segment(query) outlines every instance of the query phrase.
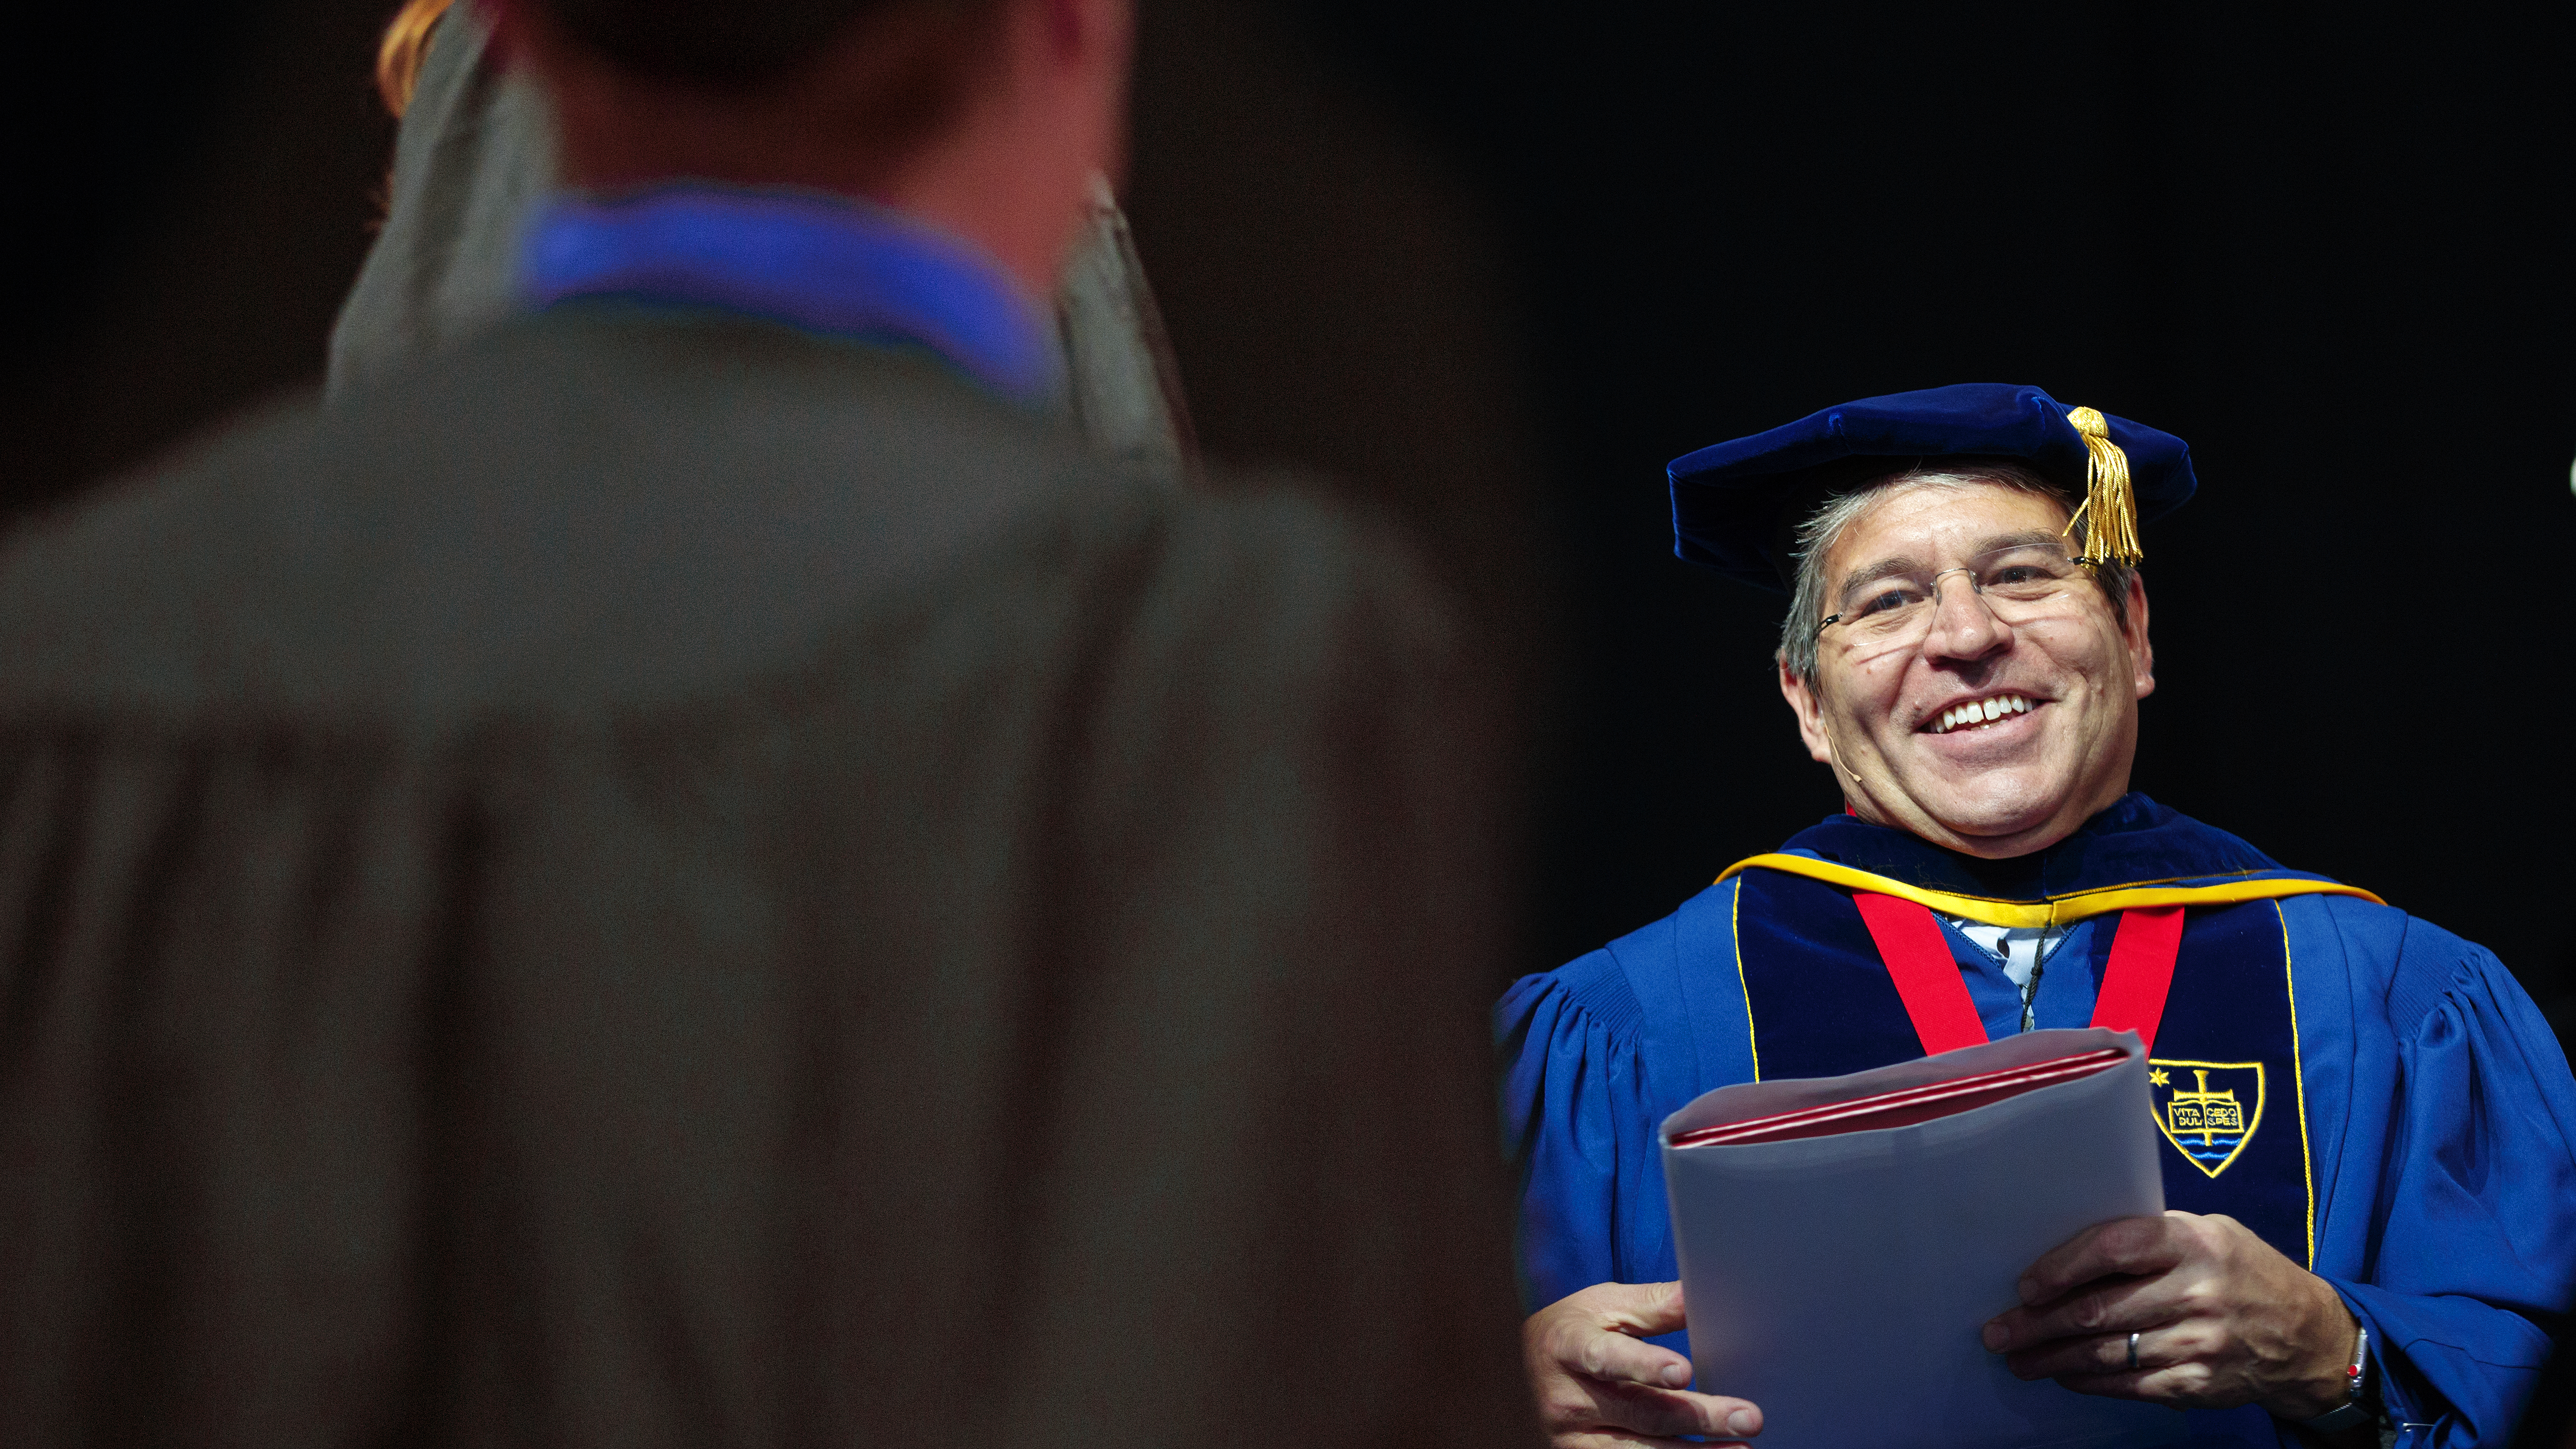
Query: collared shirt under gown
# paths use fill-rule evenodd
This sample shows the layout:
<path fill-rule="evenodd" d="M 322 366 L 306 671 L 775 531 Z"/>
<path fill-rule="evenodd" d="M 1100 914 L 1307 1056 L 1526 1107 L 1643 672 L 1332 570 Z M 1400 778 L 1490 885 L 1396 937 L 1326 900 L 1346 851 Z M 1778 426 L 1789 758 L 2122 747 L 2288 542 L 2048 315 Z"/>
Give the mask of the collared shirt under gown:
<path fill-rule="evenodd" d="M 1482 719 L 1459 677 L 1449 612 L 1380 527 L 1287 487 L 1193 495 L 1121 468 L 922 349 L 817 336 L 716 311 L 597 304 L 517 319 L 323 405 L 297 402 L 9 538 L 0 564 L 0 1441 L 13 1444 L 1106 1445 L 1505 1443 L 1528 1438 L 1479 1013 L 1495 940 Z"/>

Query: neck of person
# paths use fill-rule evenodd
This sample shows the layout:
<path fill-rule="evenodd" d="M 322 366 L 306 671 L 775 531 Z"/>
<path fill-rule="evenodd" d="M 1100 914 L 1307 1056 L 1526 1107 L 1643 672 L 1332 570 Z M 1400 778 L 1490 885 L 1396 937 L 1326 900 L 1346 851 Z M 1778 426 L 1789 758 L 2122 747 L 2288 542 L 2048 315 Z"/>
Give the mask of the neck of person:
<path fill-rule="evenodd" d="M 1979 832 L 1945 823 L 1909 798 L 1883 805 L 1868 791 L 1866 778 L 1857 782 L 1846 776 L 1844 783 L 1846 812 L 1866 822 L 1901 830 L 1947 850 L 1984 860 L 2008 860 L 2039 853 L 2072 836 L 2096 815 L 2122 798 L 2129 791 L 2128 771 L 2086 792 L 2072 795 L 2025 826 L 1998 832 Z"/>
<path fill-rule="evenodd" d="M 823 193 L 893 208 L 972 244 L 991 257 L 1032 300 L 1049 297 L 1088 204 L 1093 176 L 1121 159 L 1118 88 L 1043 75 L 1031 79 L 1007 62 L 973 70 L 949 105 L 923 127 L 891 128 L 849 98 L 869 94 L 884 36 L 854 35 L 779 81 L 739 91 L 638 77 L 585 51 L 548 25 L 534 6 L 511 8 L 510 55 L 533 70 L 554 106 L 563 182 L 572 189 L 609 194 L 686 181 Z"/>

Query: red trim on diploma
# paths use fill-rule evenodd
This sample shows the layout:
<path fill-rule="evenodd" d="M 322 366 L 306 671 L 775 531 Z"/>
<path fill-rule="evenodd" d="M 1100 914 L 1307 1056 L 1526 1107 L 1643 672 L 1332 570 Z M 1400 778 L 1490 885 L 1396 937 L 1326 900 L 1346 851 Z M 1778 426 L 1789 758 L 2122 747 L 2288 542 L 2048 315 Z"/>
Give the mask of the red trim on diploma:
<path fill-rule="evenodd" d="M 1672 1137 L 1671 1146 L 1768 1143 L 1906 1126 L 1964 1112 L 2041 1087 L 2092 1075 L 2126 1059 L 2118 1049 L 2104 1049 L 1782 1113 L 1699 1128 Z"/>
<path fill-rule="evenodd" d="M 1927 1055 L 1984 1043 L 1989 1039 L 1937 920 L 1928 906 L 1894 897 L 1859 891 L 1853 896 Z M 2137 908 L 2122 913 L 2097 999 L 2091 1026 L 2136 1032 L 2144 1046 L 2151 1050 L 2175 969 L 2184 921 L 2184 907 Z"/>

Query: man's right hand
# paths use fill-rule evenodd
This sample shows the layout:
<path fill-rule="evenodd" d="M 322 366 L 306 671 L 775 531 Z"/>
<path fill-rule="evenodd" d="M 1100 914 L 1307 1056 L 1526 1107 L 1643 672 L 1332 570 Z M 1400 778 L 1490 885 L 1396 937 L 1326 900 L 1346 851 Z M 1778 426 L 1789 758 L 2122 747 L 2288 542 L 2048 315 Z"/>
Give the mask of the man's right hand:
<path fill-rule="evenodd" d="M 1602 1283 L 1579 1291 L 1530 1316 L 1524 1323 L 1524 1355 L 1542 1422 L 1555 1449 L 1696 1448 L 1675 1436 L 1695 1434 L 1733 1444 L 1760 1432 L 1762 1412 L 1748 1401 L 1687 1391 L 1693 1369 L 1685 1357 L 1641 1340 L 1686 1326 L 1680 1283 L 1649 1284 Z"/>

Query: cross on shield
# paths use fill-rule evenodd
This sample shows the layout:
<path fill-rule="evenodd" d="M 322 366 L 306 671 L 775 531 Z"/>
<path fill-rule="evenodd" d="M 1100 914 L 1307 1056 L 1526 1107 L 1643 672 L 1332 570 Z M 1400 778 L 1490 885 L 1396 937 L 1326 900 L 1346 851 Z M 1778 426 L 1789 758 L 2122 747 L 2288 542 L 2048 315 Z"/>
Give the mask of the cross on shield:
<path fill-rule="evenodd" d="M 2263 1112 L 2265 1073 L 2263 1063 L 2150 1059 L 2150 1095 L 2159 1130 L 2181 1153 L 2209 1177 L 2216 1178 L 2236 1160 L 2259 1126 Z"/>

